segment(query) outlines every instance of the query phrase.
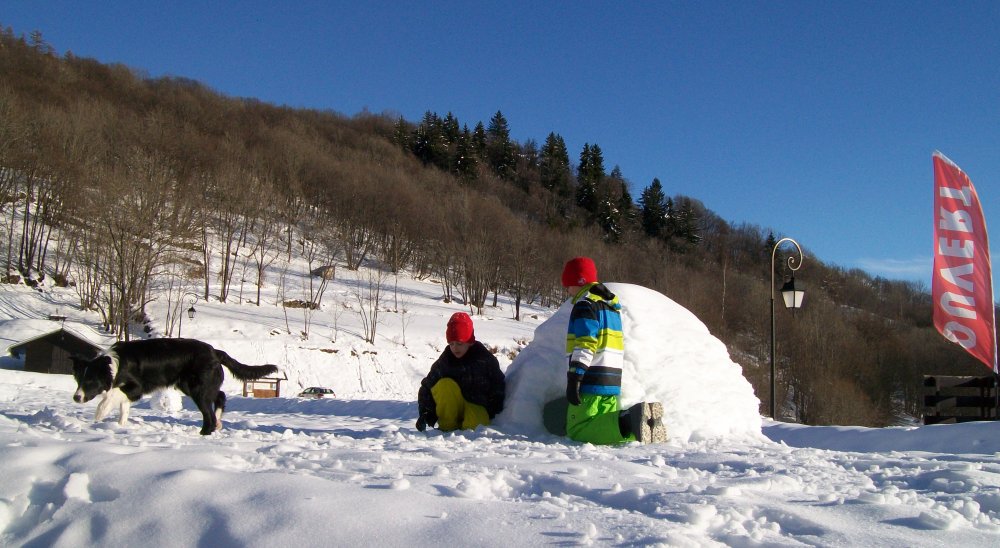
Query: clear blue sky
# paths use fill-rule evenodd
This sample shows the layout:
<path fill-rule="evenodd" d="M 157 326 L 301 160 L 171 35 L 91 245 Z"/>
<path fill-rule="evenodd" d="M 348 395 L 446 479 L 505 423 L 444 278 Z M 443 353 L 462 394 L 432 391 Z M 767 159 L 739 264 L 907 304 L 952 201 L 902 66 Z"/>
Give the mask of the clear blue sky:
<path fill-rule="evenodd" d="M 543 142 L 550 131 L 563 135 L 575 162 L 584 143 L 599 143 L 609 170 L 617 164 L 632 185 L 634 198 L 657 176 L 668 194 L 692 195 L 729 222 L 756 224 L 794 238 L 826 263 L 929 284 L 932 252 L 932 151 L 940 150 L 970 175 L 983 201 L 987 222 L 1000 227 L 1000 2 L 853 1 L 679 2 L 258 2 L 89 2 L 0 0 L 0 24 L 22 35 L 38 29 L 57 51 L 140 68 L 152 76 L 171 75 L 196 79 L 225 94 L 292 106 L 332 110 L 348 115 L 387 111 L 417 122 L 425 111 L 451 112 L 471 127 L 502 110 L 516 140 Z M 808 262 L 798 276 L 808 284 Z"/>

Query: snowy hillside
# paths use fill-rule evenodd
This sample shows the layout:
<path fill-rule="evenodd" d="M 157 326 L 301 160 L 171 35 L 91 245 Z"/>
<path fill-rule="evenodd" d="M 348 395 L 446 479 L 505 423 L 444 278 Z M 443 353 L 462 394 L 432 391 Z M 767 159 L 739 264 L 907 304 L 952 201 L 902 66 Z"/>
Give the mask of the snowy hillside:
<path fill-rule="evenodd" d="M 148 398 L 136 405 L 126 428 L 111 419 L 93 424 L 94 402 L 78 406 L 71 401 L 73 382 L 66 376 L 25 373 L 16 359 L 3 357 L 0 383 L 0 544 L 40 546 L 124 545 L 191 546 L 355 545 L 430 546 L 443 542 L 477 546 L 569 545 L 904 546 L 993 546 L 1000 542 L 1000 427 L 987 423 L 916 428 L 812 428 L 760 420 L 757 399 L 722 345 L 691 314 L 663 296 L 635 286 L 612 284 L 624 303 L 627 339 L 625 401 L 654 398 L 664 401 L 671 441 L 659 446 L 596 447 L 551 436 L 539 430 L 534 413 L 543 398 L 560 393 L 565 364 L 560 348 L 565 311 L 529 307 L 524 322 L 512 321 L 509 304 L 475 317 L 476 337 L 495 349 L 510 378 L 507 408 L 494 427 L 456 434 L 414 430 L 416 385 L 443 348 L 445 321 L 461 304 L 443 302 L 434 282 L 391 277 L 375 346 L 363 342 L 354 275 L 348 273 L 334 283 L 307 327 L 302 311 L 278 307 L 274 290 L 261 305 L 196 301 L 196 318 L 183 320 L 183 335 L 209 341 L 245 363 L 277 363 L 289 377 L 283 395 L 292 396 L 305 386 L 329 386 L 339 394 L 336 400 L 240 398 L 240 384 L 229 379 L 224 387 L 230 398 L 221 433 L 199 437 L 200 415 L 186 399 L 181 408 Z M 65 315 L 79 333 L 97 324 L 96 316 L 75 310 L 72 290 L 0 285 L 0 347 L 45 330 L 48 314 Z M 165 332 L 166 304 L 157 301 L 150 308 L 154 336 Z"/>
<path fill-rule="evenodd" d="M 260 307 L 233 295 L 226 304 L 213 297 L 207 301 L 187 295 L 182 309 L 192 304 L 196 311 L 194 319 L 181 318 L 173 327 L 173 334 L 205 340 L 247 364 L 270 363 L 279 364 L 289 380 L 281 386 L 284 394 L 294 395 L 307 386 L 332 386 L 339 396 L 354 399 L 411 399 L 420 380 L 445 347 L 444 327 L 452 312 L 468 309 L 457 303 L 443 303 L 439 286 L 402 277 L 385 279 L 375 346 L 363 341 L 362 306 L 369 306 L 366 299 L 359 300 L 359 284 L 367 284 L 366 272 L 346 272 L 332 283 L 323 296 L 323 308 L 308 315 L 303 309 L 279 307 L 277 287 L 264 294 Z M 114 342 L 95 331 L 100 319 L 96 313 L 80 313 L 73 290 L 52 287 L 40 292 L 20 286 L 0 285 L 0 321 L 5 321 L 0 337 L 0 353 L 6 354 L 6 347 L 47 330 L 59 328 L 61 324 L 44 320 L 51 314 L 66 316 L 65 327 L 94 341 Z M 488 315 L 476 317 L 476 331 L 480 339 L 495 349 L 503 367 L 510 363 L 511 357 L 530 339 L 534 328 L 552 311 L 529 306 L 522 308 L 523 322 L 513 322 L 511 308 L 491 309 Z M 148 306 L 153 338 L 167 333 L 168 302 L 163 297 Z M 285 295 L 287 301 L 306 297 L 308 279 L 293 276 Z M 229 393 L 240 393 L 243 384 L 228 377 L 224 389 Z"/>

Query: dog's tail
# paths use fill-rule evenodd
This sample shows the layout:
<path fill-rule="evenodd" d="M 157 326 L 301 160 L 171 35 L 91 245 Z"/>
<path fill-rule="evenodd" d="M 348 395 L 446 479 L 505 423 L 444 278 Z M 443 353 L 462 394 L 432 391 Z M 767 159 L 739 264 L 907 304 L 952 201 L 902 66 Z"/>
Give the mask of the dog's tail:
<path fill-rule="evenodd" d="M 246 365 L 234 359 L 225 352 L 214 348 L 214 353 L 221 363 L 238 379 L 242 381 L 246 381 L 255 380 L 277 372 L 278 367 L 272 364 L 258 365 Z"/>

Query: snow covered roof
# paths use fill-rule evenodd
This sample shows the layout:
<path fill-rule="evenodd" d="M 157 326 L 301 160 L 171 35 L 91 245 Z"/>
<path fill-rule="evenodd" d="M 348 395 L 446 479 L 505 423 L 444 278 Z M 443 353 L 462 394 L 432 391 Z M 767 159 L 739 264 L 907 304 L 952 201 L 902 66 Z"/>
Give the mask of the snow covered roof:
<path fill-rule="evenodd" d="M 6 354 L 13 354 L 13 348 L 21 346 L 62 330 L 102 350 L 114 342 L 114 337 L 103 335 L 87 325 L 76 322 L 63 322 L 51 320 L 35 319 L 12 319 L 0 321 L 0 346 Z"/>

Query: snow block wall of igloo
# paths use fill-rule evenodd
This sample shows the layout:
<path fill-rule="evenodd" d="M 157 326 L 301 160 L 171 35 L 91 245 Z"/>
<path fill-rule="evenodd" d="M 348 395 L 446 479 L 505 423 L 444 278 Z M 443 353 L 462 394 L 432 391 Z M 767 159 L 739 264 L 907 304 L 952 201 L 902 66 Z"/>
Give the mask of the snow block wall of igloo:
<path fill-rule="evenodd" d="M 650 289 L 631 284 L 607 283 L 621 301 L 625 345 L 624 366 L 621 402 L 623 409 L 639 401 L 660 401 L 664 407 L 664 421 L 671 441 L 680 443 L 722 437 L 760 436 L 762 423 L 759 411 L 759 401 L 739 365 L 732 361 L 725 345 L 710 333 L 707 328 L 694 314 L 667 297 Z M 544 403 L 565 394 L 567 363 L 565 350 L 566 330 L 572 305 L 567 300 L 552 317 L 537 328 L 531 343 L 522 350 L 507 369 L 507 396 L 504 409 L 495 422 L 496 427 L 505 431 L 534 435 L 545 433 L 541 417 Z"/>

